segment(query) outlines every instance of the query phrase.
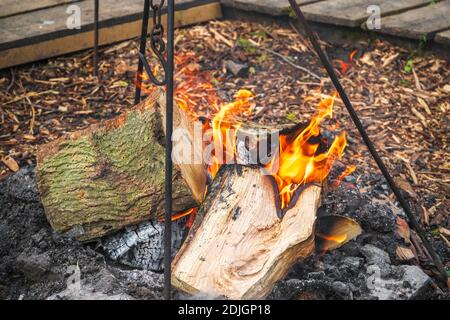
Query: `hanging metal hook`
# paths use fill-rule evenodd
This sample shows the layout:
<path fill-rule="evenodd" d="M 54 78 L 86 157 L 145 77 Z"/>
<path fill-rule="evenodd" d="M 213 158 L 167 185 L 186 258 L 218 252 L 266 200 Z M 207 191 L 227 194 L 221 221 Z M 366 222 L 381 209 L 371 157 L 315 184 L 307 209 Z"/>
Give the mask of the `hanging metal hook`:
<path fill-rule="evenodd" d="M 162 37 L 154 37 L 150 36 L 150 45 L 154 54 L 155 54 L 161 65 L 164 73 L 164 77 L 163 80 L 159 80 L 151 68 L 147 60 L 143 54 L 139 52 L 139 57 L 144 67 L 146 72 L 149 76 L 152 82 L 156 85 L 161 86 L 166 85 L 167 81 L 166 71 L 167 67 L 166 64 L 167 64 L 163 54 L 164 54 L 165 50 L 165 44 Z M 151 31 L 153 32 L 154 27 Z"/>
<path fill-rule="evenodd" d="M 164 56 L 166 45 L 163 40 L 164 30 L 161 21 L 162 6 L 164 5 L 165 0 L 160 0 L 159 4 L 151 0 L 145 0 L 140 43 L 140 50 L 138 54 L 139 58 L 136 83 L 135 104 L 140 102 L 141 95 L 142 73 L 144 68 L 152 83 L 158 86 L 162 86 L 167 84 L 167 62 Z M 159 80 L 153 71 L 145 56 L 146 48 L 146 39 L 150 7 L 152 10 L 153 25 L 150 34 L 150 46 L 160 63 L 162 67 L 164 74 L 163 80 Z"/>
<path fill-rule="evenodd" d="M 164 32 L 164 28 L 161 22 L 161 18 L 162 8 L 164 4 L 165 0 L 160 0 L 160 2 L 155 5 L 152 0 L 150 2 L 150 7 L 153 12 L 153 25 L 150 34 L 150 46 L 153 52 L 156 56 L 164 72 L 163 80 L 159 80 L 150 66 L 148 62 L 143 53 L 139 52 L 139 57 L 144 67 L 146 72 L 149 76 L 151 80 L 154 84 L 158 86 L 162 86 L 167 84 L 167 62 L 164 56 L 166 46 L 163 39 Z"/>

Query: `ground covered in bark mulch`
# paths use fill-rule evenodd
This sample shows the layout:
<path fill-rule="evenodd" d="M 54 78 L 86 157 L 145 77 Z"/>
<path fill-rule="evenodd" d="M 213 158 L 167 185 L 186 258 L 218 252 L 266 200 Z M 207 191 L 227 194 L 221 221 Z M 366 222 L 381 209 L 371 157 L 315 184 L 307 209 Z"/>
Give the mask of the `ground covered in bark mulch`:
<path fill-rule="evenodd" d="M 397 182 L 411 201 L 435 248 L 448 266 L 449 256 L 449 172 L 448 137 L 450 101 L 450 62 L 429 53 L 413 52 L 380 40 L 371 41 L 362 40 L 341 46 L 322 43 L 341 76 L 342 82 L 369 134 Z M 101 49 L 100 80 L 92 76 L 92 53 L 88 51 L 43 62 L 0 71 L 0 180 L 5 180 L 13 171 L 34 163 L 34 153 L 38 145 L 53 140 L 65 132 L 83 128 L 102 119 L 113 117 L 133 105 L 135 73 L 138 41 L 132 40 Z M 318 60 L 307 45 L 293 29 L 272 24 L 262 24 L 234 21 L 212 21 L 207 24 L 176 30 L 176 45 L 179 56 L 194 52 L 196 65 L 191 67 L 210 72 L 214 93 L 224 102 L 232 101 L 234 93 L 241 88 L 250 89 L 255 95 L 252 118 L 261 122 L 274 123 L 292 123 L 308 121 L 314 113 L 316 104 L 325 96 L 332 94 L 333 88 Z M 344 214 L 354 209 L 338 207 L 340 202 L 358 202 L 358 196 L 370 198 L 371 203 L 382 205 L 402 218 L 402 213 L 365 147 L 340 100 L 336 99 L 334 120 L 327 121 L 325 135 L 346 129 L 349 143 L 343 159 L 336 167 L 341 170 L 347 165 L 356 165 L 356 171 L 341 184 L 339 189 L 357 190 L 358 195 L 347 194 L 345 199 L 336 199 L 328 203 L 329 209 Z M 397 251 L 398 243 L 381 246 L 397 259 L 410 264 L 420 264 L 429 275 L 433 275 L 430 259 L 416 235 L 412 231 Z M 383 231 L 383 225 L 367 228 L 376 232 L 401 233 L 402 222 L 394 221 L 390 229 Z M 213 114 L 216 110 L 203 101 L 196 111 L 206 115 Z M 372 212 L 375 225 L 380 211 L 375 209 L 363 213 Z M 38 225 L 45 224 L 44 216 L 27 218 L 40 220 Z M 356 51 L 352 62 L 349 54 Z M 2 214 L 7 214 L 2 203 Z"/>

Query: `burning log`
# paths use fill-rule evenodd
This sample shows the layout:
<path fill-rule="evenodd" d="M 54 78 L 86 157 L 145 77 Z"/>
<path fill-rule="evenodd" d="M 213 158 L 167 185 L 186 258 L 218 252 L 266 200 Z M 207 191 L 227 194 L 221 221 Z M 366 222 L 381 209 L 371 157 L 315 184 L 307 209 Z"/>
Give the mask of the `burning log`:
<path fill-rule="evenodd" d="M 127 225 L 135 224 L 149 218 L 162 216 L 164 208 L 164 139 L 163 120 L 161 114 L 165 114 L 165 100 L 163 95 L 158 89 L 144 101 L 116 118 L 93 125 L 86 129 L 71 133 L 39 148 L 37 154 L 37 172 L 38 186 L 48 221 L 57 232 L 68 232 L 80 240 L 87 240 L 104 235 Z M 201 166 L 184 164 L 175 168 L 173 174 L 173 208 L 176 213 L 198 205 L 203 197 L 206 180 L 205 173 L 200 170 Z M 183 120 L 181 112 L 177 118 L 177 126 L 187 126 L 188 122 Z M 193 140 L 189 138 L 181 143 L 189 143 Z"/>
<path fill-rule="evenodd" d="M 153 217 L 162 217 L 164 208 L 164 167 L 165 95 L 159 90 L 155 90 L 145 101 L 114 119 L 95 124 L 84 130 L 74 132 L 40 147 L 37 153 L 37 171 L 38 185 L 48 221 L 57 232 L 67 232 L 83 241 L 102 236 L 125 226 L 135 224 Z M 174 180 L 173 207 L 174 213 L 181 212 L 199 205 L 204 197 L 207 179 L 207 171 L 203 155 L 204 148 L 202 127 L 199 134 L 195 132 L 195 120 L 180 108 L 174 108 L 174 133 L 175 133 L 172 159 L 176 165 L 173 175 Z M 266 141 L 272 132 L 280 131 L 250 123 L 239 129 L 237 143 L 240 147 L 237 156 L 243 164 L 255 163 L 251 150 L 260 145 L 260 141 Z M 210 126 L 212 121 L 208 120 L 203 125 Z M 252 135 L 251 144 L 245 139 Z"/>
<path fill-rule="evenodd" d="M 317 113 L 308 124 L 278 136 L 276 149 L 267 162 L 261 168 L 236 166 L 221 166 L 221 162 L 216 160 L 220 154 L 215 151 L 213 165 L 208 168 L 212 176 L 219 170 L 198 213 L 193 226 L 185 242 L 173 261 L 173 284 L 181 290 L 191 294 L 199 293 L 235 299 L 259 299 L 268 295 L 276 282 L 282 278 L 294 262 L 313 253 L 315 246 L 314 228 L 323 182 L 328 175 L 335 160 L 341 157 L 346 145 L 345 131 L 335 137 L 331 145 L 327 148 L 320 136 L 320 123 L 331 114 L 334 96 L 321 101 Z M 251 93 L 242 89 L 236 96 L 236 101 L 223 107 L 212 121 L 214 144 L 225 149 L 228 155 L 239 157 L 239 135 L 228 134 L 235 116 L 248 110 Z M 347 239 L 347 232 L 352 237 L 360 232 L 356 227 L 342 220 L 337 226 L 328 221 L 325 225 L 320 250 L 332 249 Z M 264 144 L 262 139 L 257 139 L 257 148 Z M 238 124 L 239 131 L 247 130 Z M 336 232 L 329 236 L 328 231 Z"/>
<path fill-rule="evenodd" d="M 189 88 L 178 87 L 175 99 L 179 107 L 174 109 L 174 126 L 172 159 L 175 165 L 173 175 L 173 220 L 195 210 L 187 210 L 201 205 L 187 239 L 174 260 L 173 279 L 175 286 L 189 293 L 199 292 L 239 299 L 263 298 L 270 292 L 275 283 L 285 275 L 293 263 L 314 253 L 315 239 L 314 227 L 323 183 L 335 159 L 341 157 L 346 144 L 344 131 L 328 146 L 321 137 L 319 125 L 326 117 L 330 117 L 334 96 L 323 100 L 319 105 L 317 114 L 308 124 L 275 129 L 240 120 L 251 115 L 253 94 L 244 89 L 238 91 L 233 102 L 224 104 L 215 99 L 206 99 L 216 111 L 209 120 L 194 112 L 199 98 L 189 90 L 190 87 L 208 89 L 208 83 L 199 83 L 188 77 Z M 37 157 L 37 171 L 38 185 L 48 220 L 56 231 L 67 232 L 81 240 L 88 240 L 151 218 L 162 217 L 164 205 L 164 174 L 165 97 L 161 91 L 152 89 L 148 99 L 115 119 L 109 120 L 63 137 L 40 148 Z M 335 244 L 329 242 L 343 237 L 323 235 L 323 249 L 332 248 Z M 204 199 L 208 177 L 213 180 Z M 112 249 L 119 257 L 123 252 L 121 243 L 119 250 Z M 182 69 L 186 72 L 197 67 L 189 65 Z"/>
<path fill-rule="evenodd" d="M 179 289 L 190 294 L 203 293 L 235 299 L 260 299 L 268 295 L 276 282 L 284 276 L 293 263 L 312 254 L 314 250 L 314 223 L 322 189 L 319 184 L 310 183 L 297 190 L 289 207 L 280 219 L 281 207 L 273 177 L 262 174 L 261 169 L 233 165 L 222 167 L 209 189 L 208 194 L 198 213 L 187 238 L 173 262 L 173 285 Z"/>

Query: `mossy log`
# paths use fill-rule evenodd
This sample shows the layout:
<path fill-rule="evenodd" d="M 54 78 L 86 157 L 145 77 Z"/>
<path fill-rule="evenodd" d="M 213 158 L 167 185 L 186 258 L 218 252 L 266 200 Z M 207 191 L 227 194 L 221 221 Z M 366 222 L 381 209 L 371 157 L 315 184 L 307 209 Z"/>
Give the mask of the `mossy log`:
<path fill-rule="evenodd" d="M 145 100 L 116 118 L 93 125 L 86 129 L 68 134 L 39 148 L 37 154 L 37 175 L 38 185 L 47 218 L 53 228 L 59 232 L 71 231 L 80 240 L 89 240 L 119 229 L 127 225 L 134 224 L 153 217 L 162 216 L 164 208 L 164 131 L 161 115 L 166 111 L 162 92 L 158 90 Z M 199 178 L 190 177 L 191 187 L 185 180 L 179 167 L 175 165 L 173 173 L 173 211 L 177 212 L 199 205 L 206 183 L 206 176 L 203 172 Z M 182 169 L 186 173 L 199 172 L 198 166 L 195 170 Z"/>
<path fill-rule="evenodd" d="M 221 168 L 211 185 L 205 200 L 196 216 L 186 240 L 174 259 L 172 266 L 172 284 L 177 288 L 189 294 L 208 294 L 215 298 L 219 296 L 232 299 L 262 299 L 268 295 L 277 281 L 283 278 L 291 266 L 297 261 L 314 253 L 314 226 L 322 189 L 320 185 L 310 184 L 298 189 L 299 194 L 295 201 L 280 219 L 276 190 L 272 176 L 263 175 L 260 168 L 248 167 L 237 165 L 228 165 Z"/>

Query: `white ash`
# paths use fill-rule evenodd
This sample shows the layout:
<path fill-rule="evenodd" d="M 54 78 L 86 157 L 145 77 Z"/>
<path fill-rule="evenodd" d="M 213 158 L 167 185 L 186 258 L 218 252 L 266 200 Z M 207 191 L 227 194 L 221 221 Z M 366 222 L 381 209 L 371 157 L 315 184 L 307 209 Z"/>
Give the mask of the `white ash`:
<path fill-rule="evenodd" d="M 130 250 L 134 246 L 139 243 L 144 242 L 150 239 L 160 231 L 158 226 L 154 226 L 152 222 L 148 221 L 149 222 L 144 222 L 138 225 L 130 226 L 126 227 L 125 230 L 115 234 L 115 235 L 107 237 L 102 241 L 104 249 L 113 260 L 116 260 Z"/>
<path fill-rule="evenodd" d="M 163 270 L 164 244 L 164 222 L 154 221 L 146 221 L 134 226 L 130 226 L 119 232 L 113 235 L 105 237 L 102 241 L 102 246 L 106 253 L 110 258 L 130 267 L 159 272 Z M 186 219 L 180 219 L 172 223 L 172 258 L 181 246 L 187 229 L 185 226 Z"/>

